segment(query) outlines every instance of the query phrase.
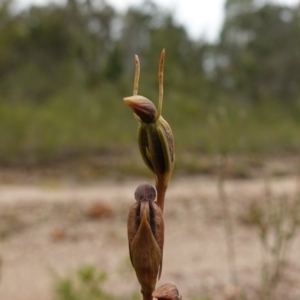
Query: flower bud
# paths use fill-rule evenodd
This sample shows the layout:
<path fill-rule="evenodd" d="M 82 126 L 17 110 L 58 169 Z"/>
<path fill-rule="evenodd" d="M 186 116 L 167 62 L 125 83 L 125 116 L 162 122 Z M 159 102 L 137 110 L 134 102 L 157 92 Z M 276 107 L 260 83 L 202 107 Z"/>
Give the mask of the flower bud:
<path fill-rule="evenodd" d="M 177 288 L 175 285 L 168 283 L 166 284 L 165 284 L 156 289 L 151 295 L 159 300 L 179 300 L 179 293 Z"/>
<path fill-rule="evenodd" d="M 160 209 L 155 201 L 156 193 L 154 188 L 148 184 L 142 184 L 136 189 L 135 194 L 136 203 L 132 205 L 129 212 L 127 225 L 130 257 L 131 261 L 136 273 L 136 275 L 141 286 L 141 292 L 145 295 L 151 295 L 161 274 L 162 268 L 163 249 L 164 239 L 164 228 L 163 217 Z"/>

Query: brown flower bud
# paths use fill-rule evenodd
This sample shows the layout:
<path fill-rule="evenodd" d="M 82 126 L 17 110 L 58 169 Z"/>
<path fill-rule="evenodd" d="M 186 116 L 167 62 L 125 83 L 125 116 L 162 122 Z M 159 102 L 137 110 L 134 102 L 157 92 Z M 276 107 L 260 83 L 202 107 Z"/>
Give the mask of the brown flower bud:
<path fill-rule="evenodd" d="M 177 288 L 175 285 L 169 283 L 165 284 L 156 289 L 151 295 L 159 300 L 178 300 L 182 298 L 179 298 L 179 293 Z"/>
<path fill-rule="evenodd" d="M 161 274 L 162 268 L 163 249 L 164 237 L 164 228 L 163 217 L 160 209 L 155 201 L 156 193 L 154 188 L 150 185 L 145 183 L 141 185 L 136 189 L 135 194 L 136 203 L 131 206 L 128 217 L 128 223 L 127 223 L 129 247 L 130 258 L 141 286 L 141 292 L 145 295 L 151 295 Z"/>

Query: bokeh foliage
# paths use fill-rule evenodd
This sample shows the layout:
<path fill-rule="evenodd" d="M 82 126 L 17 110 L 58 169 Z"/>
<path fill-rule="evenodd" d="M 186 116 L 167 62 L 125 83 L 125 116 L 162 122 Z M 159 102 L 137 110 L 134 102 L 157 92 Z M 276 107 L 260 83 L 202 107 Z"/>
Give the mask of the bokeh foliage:
<path fill-rule="evenodd" d="M 131 7 L 122 14 L 104 1 L 80 0 L 69 0 L 64 4 L 48 4 L 41 6 L 31 6 L 21 10 L 17 9 L 13 0 L 0 0 L 0 165 L 38 165 L 67 159 L 71 160 L 109 152 L 133 155 L 131 151 L 136 145 L 136 124 L 129 110 L 123 103 L 122 98 L 132 94 L 134 54 L 138 54 L 141 61 L 140 93 L 157 103 L 158 91 L 158 59 L 162 48 L 166 47 L 165 88 L 165 100 L 163 114 L 170 124 L 175 135 L 177 157 L 181 157 L 183 153 L 208 154 L 218 151 L 230 151 L 234 153 L 264 152 L 268 154 L 299 151 L 300 146 L 298 131 L 300 120 L 299 106 L 300 76 L 300 7 L 287 7 L 269 2 L 260 3 L 252 0 L 227 0 L 225 8 L 226 16 L 218 41 L 211 43 L 204 39 L 194 40 L 187 34 L 186 29 L 175 21 L 172 13 L 164 10 L 150 1 L 146 1 L 139 6 Z"/>

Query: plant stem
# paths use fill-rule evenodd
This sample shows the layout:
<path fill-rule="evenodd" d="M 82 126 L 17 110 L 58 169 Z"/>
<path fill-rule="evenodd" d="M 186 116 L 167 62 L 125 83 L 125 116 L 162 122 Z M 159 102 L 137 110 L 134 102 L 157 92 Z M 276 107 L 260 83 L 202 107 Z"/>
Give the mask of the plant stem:
<path fill-rule="evenodd" d="M 163 180 L 163 178 L 158 178 L 156 185 L 157 195 L 157 202 L 163 214 L 164 209 L 164 205 L 165 195 L 168 187 Z"/>
<path fill-rule="evenodd" d="M 142 293 L 143 297 L 143 300 L 152 300 L 153 298 L 151 294 Z"/>

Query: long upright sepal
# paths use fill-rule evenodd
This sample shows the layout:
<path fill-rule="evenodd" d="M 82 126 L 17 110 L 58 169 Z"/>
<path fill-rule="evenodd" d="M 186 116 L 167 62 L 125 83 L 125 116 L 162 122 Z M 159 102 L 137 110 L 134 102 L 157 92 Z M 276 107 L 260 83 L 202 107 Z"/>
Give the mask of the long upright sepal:
<path fill-rule="evenodd" d="M 137 95 L 138 93 L 138 89 L 140 73 L 140 64 L 139 59 L 137 55 L 135 55 L 135 71 L 134 82 L 133 95 Z"/>
<path fill-rule="evenodd" d="M 164 69 L 165 53 L 165 49 L 163 49 L 160 57 L 159 66 L 158 76 L 159 82 L 159 90 L 158 107 L 158 114 L 156 118 L 158 120 L 162 113 L 163 99 L 163 91 L 164 93 L 163 86 Z"/>

